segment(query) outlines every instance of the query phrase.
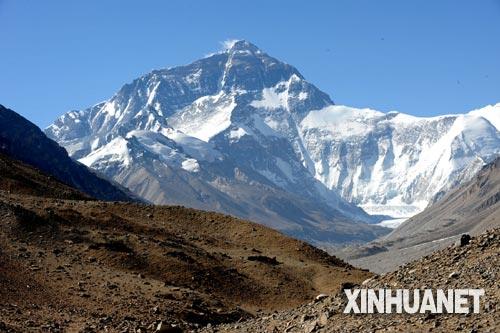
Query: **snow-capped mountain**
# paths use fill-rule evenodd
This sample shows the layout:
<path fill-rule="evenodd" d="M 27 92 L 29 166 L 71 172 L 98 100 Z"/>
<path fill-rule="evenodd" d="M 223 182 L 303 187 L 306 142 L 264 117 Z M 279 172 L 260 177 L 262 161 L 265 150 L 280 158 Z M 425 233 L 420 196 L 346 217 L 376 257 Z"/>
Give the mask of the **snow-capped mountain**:
<path fill-rule="evenodd" d="M 179 204 L 207 210 L 215 210 L 254 220 L 312 242 L 339 242 L 370 239 L 386 232 L 384 228 L 368 225 L 373 219 L 361 209 L 341 198 L 338 194 L 321 183 L 308 168 L 315 167 L 302 141 L 298 124 L 313 109 L 320 109 L 333 104 L 328 96 L 306 81 L 296 69 L 269 56 L 248 42 L 238 41 L 226 50 L 185 66 L 155 71 L 145 75 L 124 86 L 109 100 L 82 111 L 72 111 L 62 116 L 46 130 L 47 135 L 62 144 L 74 158 L 108 176 L 149 201 L 160 204 Z"/>
<path fill-rule="evenodd" d="M 493 160 L 500 152 L 500 136 L 499 132 L 500 112 L 500 103 L 462 115 L 449 115 L 427 118 L 420 118 L 396 112 L 384 113 L 368 109 L 357 109 L 341 106 L 329 106 L 322 109 L 311 111 L 300 124 L 304 145 L 315 165 L 315 177 L 328 187 L 337 189 L 344 199 L 360 205 L 369 213 L 389 215 L 395 217 L 409 217 L 421 211 L 432 201 L 440 197 L 443 193 L 474 176 L 486 164 Z"/>
<path fill-rule="evenodd" d="M 255 220 L 294 235 L 317 243 L 367 240 L 387 231 L 364 223 L 376 220 L 354 205 L 358 204 L 373 212 L 381 212 L 399 216 L 419 211 L 440 192 L 469 177 L 488 160 L 500 152 L 498 121 L 498 106 L 461 116 L 446 116 L 423 119 L 392 112 L 387 114 L 375 111 L 336 106 L 328 96 L 310 83 L 293 67 L 269 56 L 254 45 L 245 41 L 236 41 L 225 50 L 185 66 L 153 71 L 124 86 L 109 100 L 82 111 L 72 111 L 62 116 L 46 129 L 46 133 L 66 148 L 72 157 L 112 178 L 144 198 L 156 203 L 180 204 L 202 209 L 216 210 Z"/>

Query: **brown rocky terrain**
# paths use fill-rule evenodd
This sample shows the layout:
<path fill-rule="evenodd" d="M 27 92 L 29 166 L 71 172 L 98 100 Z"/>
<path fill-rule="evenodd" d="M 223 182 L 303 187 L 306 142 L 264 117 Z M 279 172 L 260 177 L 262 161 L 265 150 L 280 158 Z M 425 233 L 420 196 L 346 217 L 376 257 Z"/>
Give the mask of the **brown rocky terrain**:
<path fill-rule="evenodd" d="M 346 301 L 340 292 L 309 303 L 290 311 L 284 311 L 249 320 L 243 323 L 221 325 L 204 329 L 203 332 L 324 332 L 453 332 L 457 331 L 472 332 L 498 332 L 500 325 L 500 316 L 498 312 L 500 305 L 500 289 L 498 283 L 500 268 L 500 229 L 494 229 L 472 239 L 468 245 L 454 245 L 410 263 L 393 272 L 374 277 L 363 282 L 359 288 L 423 289 L 476 288 L 485 288 L 485 295 L 480 300 L 480 314 L 344 314 L 343 313 Z M 346 285 L 352 289 L 355 285 Z"/>
<path fill-rule="evenodd" d="M 130 203 L 104 202 L 93 200 L 29 166 L 2 155 L 0 162 L 0 332 L 153 332 L 162 321 L 165 331 L 189 330 L 227 322 L 233 323 L 307 303 L 320 293 L 333 293 L 345 280 L 359 283 L 373 274 L 355 268 L 303 242 L 292 239 L 268 228 L 220 214 L 179 207 L 156 206 Z"/>
<path fill-rule="evenodd" d="M 42 196 L 49 198 L 71 199 L 82 200 L 91 200 L 90 197 L 75 189 L 58 181 L 52 176 L 46 174 L 31 166 L 0 153 L 0 189 L 6 194 L 14 193 L 20 195 Z"/>

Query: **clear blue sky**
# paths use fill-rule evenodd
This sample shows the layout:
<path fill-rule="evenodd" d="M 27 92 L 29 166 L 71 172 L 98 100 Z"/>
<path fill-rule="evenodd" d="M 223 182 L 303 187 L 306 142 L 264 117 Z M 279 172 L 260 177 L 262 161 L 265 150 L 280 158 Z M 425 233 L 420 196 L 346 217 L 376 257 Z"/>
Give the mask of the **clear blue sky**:
<path fill-rule="evenodd" d="M 462 112 L 500 101 L 500 0 L 407 0 L 279 1 L 149 1 L 99 0 L 71 1 L 67 0 L 49 1 L 0 0 L 0 103 L 15 110 L 42 127 L 51 123 L 56 117 L 70 109 L 84 108 L 111 97 L 122 85 L 153 69 L 186 64 L 218 49 L 222 40 L 238 38 L 249 40 L 271 55 L 297 67 L 308 80 L 330 95 L 336 103 L 360 107 L 370 107 L 384 111 L 395 110 L 416 115 L 431 115 Z"/>

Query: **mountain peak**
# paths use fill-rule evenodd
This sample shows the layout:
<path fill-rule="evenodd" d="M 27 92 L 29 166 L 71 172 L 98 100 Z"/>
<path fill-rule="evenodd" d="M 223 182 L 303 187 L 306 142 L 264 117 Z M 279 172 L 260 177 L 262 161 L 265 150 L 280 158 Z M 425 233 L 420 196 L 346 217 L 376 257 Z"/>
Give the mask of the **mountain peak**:
<path fill-rule="evenodd" d="M 230 52 L 241 51 L 245 51 L 253 53 L 262 53 L 262 51 L 255 45 L 245 40 L 229 40 L 224 42 L 223 43 L 226 50 L 226 51 Z"/>

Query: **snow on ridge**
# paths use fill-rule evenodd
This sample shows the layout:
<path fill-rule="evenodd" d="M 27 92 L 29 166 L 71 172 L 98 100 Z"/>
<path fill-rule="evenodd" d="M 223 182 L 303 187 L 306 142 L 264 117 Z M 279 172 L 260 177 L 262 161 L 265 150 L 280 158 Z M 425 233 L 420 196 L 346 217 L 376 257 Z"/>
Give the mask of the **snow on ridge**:
<path fill-rule="evenodd" d="M 237 65 L 241 53 L 261 53 L 254 45 L 247 43 L 236 44 L 241 40 L 229 40 L 223 44 L 225 55 L 220 56 L 219 67 L 205 67 L 203 62 L 197 67 L 172 72 L 154 71 L 139 78 L 105 102 L 83 111 L 73 111 L 64 115 L 48 128 L 47 132 L 79 158 L 86 164 L 98 164 L 97 169 L 106 168 L 106 163 L 121 162 L 125 167 L 132 163 L 141 163 L 140 149 L 158 154 L 168 166 L 194 172 L 206 167 L 210 170 L 210 163 L 225 158 L 227 152 L 214 148 L 220 142 L 211 139 L 224 132 L 223 140 L 230 144 L 247 139 L 272 141 L 278 138 L 289 140 L 296 155 L 287 156 L 292 160 L 297 157 L 311 175 L 328 188 L 337 190 L 348 200 L 355 202 L 372 214 L 383 210 L 404 218 L 424 209 L 429 200 L 427 193 L 436 194 L 444 186 L 461 181 L 494 152 L 497 135 L 488 122 L 498 130 L 500 125 L 500 104 L 487 106 L 464 115 L 445 115 L 433 117 L 418 117 L 394 111 L 385 113 L 367 108 L 357 108 L 339 105 L 327 106 L 299 75 L 287 72 L 262 82 L 265 88 L 257 91 L 249 85 L 248 91 L 238 90 L 239 80 L 229 68 Z M 289 162 L 277 158 L 275 167 L 258 171 L 278 184 L 294 181 Z M 217 72 L 215 87 L 205 86 L 205 77 Z M 233 117 L 233 112 L 236 106 L 244 112 L 247 106 L 253 106 L 247 114 L 239 113 Z M 166 84 L 159 88 L 161 80 L 173 80 L 172 92 Z M 231 73 L 231 86 L 226 86 L 226 76 Z M 163 116 L 160 101 L 168 112 Z M 281 77 L 276 85 L 275 77 Z M 204 80 L 199 81 L 203 71 Z M 206 61 L 211 66 L 216 62 Z"/>
<path fill-rule="evenodd" d="M 276 121 L 269 117 L 263 118 L 257 114 L 253 114 L 252 117 L 253 127 L 259 132 L 263 135 L 266 136 L 282 137 L 282 136 L 279 131 L 279 128 L 280 124 Z"/>
<path fill-rule="evenodd" d="M 237 141 L 243 137 L 244 136 L 249 134 L 244 128 L 240 127 L 233 129 L 229 132 L 229 138 L 232 142 Z"/>
<path fill-rule="evenodd" d="M 194 73 L 192 73 L 185 77 L 186 82 L 192 85 L 199 83 L 199 80 L 201 76 L 203 71 L 202 68 L 200 68 Z"/>
<path fill-rule="evenodd" d="M 256 108 L 273 109 L 283 108 L 288 110 L 289 108 L 288 102 L 291 97 L 295 97 L 299 100 L 304 100 L 308 98 L 308 93 L 303 91 L 299 92 L 298 96 L 291 95 L 289 91 L 290 86 L 293 82 L 297 82 L 301 80 L 296 74 L 292 74 L 287 81 L 282 81 L 278 82 L 275 86 L 271 87 L 267 87 L 262 90 L 261 95 L 262 95 L 260 100 L 255 100 L 250 103 L 250 105 Z"/>
<path fill-rule="evenodd" d="M 79 159 L 79 162 L 91 168 L 95 164 L 104 161 L 107 163 L 113 162 L 117 162 L 122 163 L 125 167 L 130 165 L 132 159 L 131 158 L 128 147 L 127 140 L 121 137 L 117 137 L 109 142 L 109 143 L 92 152 L 84 158 Z"/>
<path fill-rule="evenodd" d="M 183 169 L 189 172 L 198 172 L 200 171 L 200 167 L 197 160 L 190 158 L 183 161 L 182 161 L 181 165 L 182 169 Z"/>
<path fill-rule="evenodd" d="M 270 88 L 264 88 L 262 91 L 262 100 L 255 100 L 250 103 L 250 105 L 257 108 L 273 109 L 282 108 L 280 107 L 287 108 L 288 106 L 288 90 L 284 90 L 281 92 L 277 92 L 277 88 L 274 87 Z"/>
<path fill-rule="evenodd" d="M 229 39 L 219 42 L 220 46 L 220 48 L 218 51 L 205 54 L 203 58 L 208 58 L 218 54 L 225 53 L 229 52 L 230 51 L 234 48 L 235 44 L 239 42 L 245 42 L 245 40 L 243 39 Z M 257 53 L 261 53 L 260 49 L 259 51 L 258 49 Z"/>
<path fill-rule="evenodd" d="M 147 106 L 153 105 L 153 102 L 156 97 L 157 90 L 161 82 L 162 81 L 159 81 L 155 83 L 154 87 L 150 90 L 150 87 L 148 87 L 148 99 L 146 105 Z"/>
<path fill-rule="evenodd" d="M 359 109 L 338 105 L 332 105 L 319 110 L 312 110 L 302 121 L 300 126 L 304 129 L 311 129 L 316 128 L 329 131 L 332 135 L 351 136 L 362 135 L 366 133 L 369 128 L 366 123 L 366 120 L 383 117 L 385 115 L 381 112 L 370 109 Z"/>
<path fill-rule="evenodd" d="M 213 137 L 228 128 L 231 124 L 231 118 L 232 112 L 236 106 L 235 94 L 226 95 L 221 90 L 218 94 L 210 96 L 205 96 L 200 98 L 183 110 L 176 114 L 170 119 L 170 123 L 174 128 L 179 130 L 187 135 L 197 138 L 203 141 L 207 142 Z"/>
<path fill-rule="evenodd" d="M 333 133 L 340 134 L 351 134 L 349 135 L 363 134 L 362 126 L 366 126 L 366 121 L 372 119 L 381 121 L 383 116 L 388 116 L 388 121 L 396 125 L 408 125 L 413 126 L 417 123 L 439 121 L 448 118 L 458 118 L 464 116 L 464 114 L 450 114 L 427 117 L 420 117 L 395 111 L 391 111 L 386 113 L 368 108 L 358 108 L 341 105 L 331 105 L 319 110 L 312 110 L 303 120 L 301 124 L 304 128 L 315 128 L 330 129 Z M 487 120 L 500 131 L 500 104 L 492 105 L 480 109 L 474 110 L 466 114 L 487 119 Z M 351 122 L 352 128 L 344 128 L 344 131 L 340 127 L 346 127 L 346 122 Z M 355 123 L 361 124 L 359 128 Z"/>
<path fill-rule="evenodd" d="M 212 162 L 223 159 L 223 155 L 217 150 L 215 148 L 210 142 L 206 142 L 191 136 L 189 136 L 177 130 L 173 129 L 162 129 L 161 132 L 163 135 L 172 140 L 188 155 L 199 161 L 203 161 Z"/>
<path fill-rule="evenodd" d="M 302 101 L 307 99 L 308 98 L 308 94 L 307 92 L 303 92 L 301 91 L 298 96 L 298 99 Z"/>
<path fill-rule="evenodd" d="M 490 122 L 493 126 L 495 126 L 498 131 L 500 131 L 500 103 L 498 103 L 494 105 L 489 105 L 482 108 L 476 109 L 467 113 L 470 115 L 479 116 L 484 118 Z"/>
<path fill-rule="evenodd" d="M 241 41 L 241 39 L 228 39 L 219 43 L 222 45 L 223 51 L 226 51 L 232 49 L 237 42 Z"/>
<path fill-rule="evenodd" d="M 104 104 L 105 105 L 101 108 L 101 112 L 105 113 L 112 117 L 118 118 L 119 116 L 119 115 L 116 110 L 116 108 L 115 101 L 109 101 Z"/>
<path fill-rule="evenodd" d="M 384 113 L 368 109 L 360 109 L 343 106 L 329 106 L 320 110 L 310 111 L 300 124 L 306 146 L 314 162 L 315 177 L 329 188 L 337 188 L 344 197 L 357 203 L 370 214 L 379 214 L 402 218 L 409 217 L 423 210 L 435 194 L 472 175 L 492 156 L 500 153 L 500 137 L 494 126 L 495 121 L 500 113 L 495 113 L 495 107 L 463 115 L 447 115 L 432 117 L 417 117 L 396 112 Z M 348 150 L 339 150 L 344 145 Z"/>

